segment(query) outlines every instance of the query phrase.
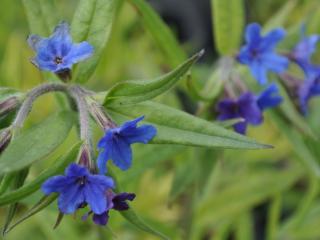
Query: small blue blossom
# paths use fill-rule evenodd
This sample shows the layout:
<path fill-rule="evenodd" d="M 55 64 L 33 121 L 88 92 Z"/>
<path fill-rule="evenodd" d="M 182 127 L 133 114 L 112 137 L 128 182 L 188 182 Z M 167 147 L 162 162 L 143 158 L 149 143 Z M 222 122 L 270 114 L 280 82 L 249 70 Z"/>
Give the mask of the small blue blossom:
<path fill-rule="evenodd" d="M 274 83 L 272 83 L 271 85 L 262 92 L 260 94 L 257 98 L 257 103 L 260 109 L 263 111 L 268 108 L 272 108 L 277 106 L 281 103 L 283 99 L 279 94 L 279 90 L 276 84 Z"/>
<path fill-rule="evenodd" d="M 72 65 L 88 58 L 93 54 L 93 47 L 87 42 L 83 42 L 75 44 L 72 41 L 70 33 L 69 25 L 65 22 L 61 22 L 55 29 L 53 34 L 48 38 L 43 38 L 37 35 L 30 35 L 27 40 L 31 48 L 36 52 L 36 56 L 32 59 L 32 63 L 40 69 L 46 71 L 50 71 L 56 73 L 62 72 L 71 69 Z"/>
<path fill-rule="evenodd" d="M 263 116 L 262 112 L 268 108 L 274 107 L 278 105 L 282 102 L 282 97 L 278 95 L 278 87 L 274 84 L 272 84 L 256 97 L 252 92 L 247 92 L 243 94 L 236 100 L 232 99 L 224 99 L 218 103 L 217 108 L 219 113 L 218 120 L 222 121 L 230 119 L 241 118 L 245 121 L 237 123 L 233 126 L 236 132 L 243 134 L 246 134 L 247 124 L 256 125 L 260 125 L 263 121 Z"/>
<path fill-rule="evenodd" d="M 316 50 L 316 46 L 320 39 L 320 35 L 314 35 L 306 36 L 305 33 L 305 26 L 303 26 L 301 30 L 301 39 L 297 45 L 294 48 L 292 52 L 292 57 L 295 62 L 306 72 L 308 72 L 308 68 L 313 67 L 310 59 L 312 55 Z"/>
<path fill-rule="evenodd" d="M 252 74 L 260 84 L 267 84 L 267 72 L 268 70 L 272 71 L 276 73 L 280 73 L 284 71 L 288 68 L 289 61 L 286 57 L 276 54 L 274 51 L 277 43 L 283 39 L 285 35 L 285 31 L 280 28 L 274 29 L 264 36 L 261 36 L 261 29 L 260 25 L 256 23 L 253 23 L 247 26 L 245 34 L 246 45 L 241 48 L 237 58 L 240 63 L 247 65 L 250 69 Z"/>
<path fill-rule="evenodd" d="M 113 193 L 110 189 L 110 191 L 108 191 L 106 195 L 107 201 L 109 203 L 107 206 L 107 210 L 101 214 L 93 214 L 92 218 L 94 223 L 98 225 L 105 225 L 108 223 L 109 215 L 109 211 L 112 209 L 119 211 L 129 210 L 129 204 L 125 201 L 133 201 L 136 195 L 133 193 L 128 193 L 122 192 L 124 193 L 117 194 Z M 84 216 L 83 215 L 83 220 L 87 220 L 85 219 L 93 212 L 89 212 L 89 213 Z"/>
<path fill-rule="evenodd" d="M 157 132 L 155 127 L 151 125 L 142 125 L 137 128 L 137 123 L 141 121 L 144 117 L 143 116 L 134 120 L 126 122 L 121 126 L 107 130 L 103 138 L 99 141 L 98 146 L 100 150 L 97 162 L 100 173 L 103 174 L 106 172 L 106 164 L 107 160 L 112 159 L 113 163 L 121 169 L 126 171 L 131 165 L 132 159 L 132 155 L 131 144 L 136 143 L 142 143 L 146 144 L 155 136 Z"/>
<path fill-rule="evenodd" d="M 87 168 L 78 164 L 72 163 L 65 171 L 65 175 L 51 177 L 47 181 L 43 183 L 42 187 L 42 191 L 47 195 L 54 193 L 59 193 L 58 203 L 59 209 L 62 213 L 66 214 L 70 214 L 75 212 L 79 208 L 89 205 L 92 212 L 96 214 L 102 214 L 107 210 L 108 200 L 105 196 L 105 194 L 109 189 L 114 187 L 114 183 L 112 179 L 103 175 L 91 174 Z"/>
<path fill-rule="evenodd" d="M 308 112 L 308 103 L 311 98 L 315 96 L 319 96 L 320 94 L 320 67 L 313 66 L 313 67 L 309 66 L 309 67 L 304 70 L 306 70 L 305 74 L 306 78 L 300 86 L 299 85 L 298 92 L 299 102 L 301 111 L 305 116 Z"/>

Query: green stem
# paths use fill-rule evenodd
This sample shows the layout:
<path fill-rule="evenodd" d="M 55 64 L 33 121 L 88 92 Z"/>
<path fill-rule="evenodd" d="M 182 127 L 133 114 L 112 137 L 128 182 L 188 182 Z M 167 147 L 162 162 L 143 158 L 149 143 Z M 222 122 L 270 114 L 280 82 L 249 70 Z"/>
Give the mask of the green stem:
<path fill-rule="evenodd" d="M 272 240 L 276 239 L 276 237 L 278 230 L 278 225 L 281 212 L 282 199 L 280 193 L 276 193 L 273 198 L 271 204 L 269 208 L 268 214 L 267 231 L 267 240 Z"/>

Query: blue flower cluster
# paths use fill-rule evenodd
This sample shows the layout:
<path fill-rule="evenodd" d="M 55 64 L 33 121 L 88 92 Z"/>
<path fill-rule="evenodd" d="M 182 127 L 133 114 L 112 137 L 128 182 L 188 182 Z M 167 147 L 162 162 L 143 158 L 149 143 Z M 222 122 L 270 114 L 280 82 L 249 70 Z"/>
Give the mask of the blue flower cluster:
<path fill-rule="evenodd" d="M 69 214 L 74 213 L 77 209 L 89 206 L 91 211 L 82 219 L 86 219 L 89 214 L 93 213 L 93 222 L 99 225 L 107 225 L 108 217 L 109 210 L 114 209 L 120 211 L 128 209 L 129 205 L 124 201 L 128 200 L 132 201 L 136 195 L 132 193 L 125 193 L 115 194 L 112 190 L 115 184 L 112 178 L 104 175 L 106 171 L 106 164 L 107 160 L 112 159 L 115 165 L 121 169 L 126 170 L 131 166 L 132 156 L 131 144 L 139 142 L 142 143 L 148 143 L 156 134 L 156 128 L 150 125 L 142 125 L 138 127 L 136 124 L 144 118 L 140 117 L 134 120 L 126 122 L 119 127 L 112 128 L 106 131 L 105 135 L 100 141 L 98 146 L 101 150 L 98 159 L 98 167 L 100 174 L 92 174 L 87 167 L 73 163 L 66 169 L 64 176 L 55 176 L 50 178 L 42 185 L 42 189 L 45 194 L 59 193 L 58 204 L 60 212 L 64 214 Z"/>
<path fill-rule="evenodd" d="M 135 194 L 131 193 L 114 193 L 115 184 L 113 178 L 105 176 L 107 160 L 111 159 L 116 166 L 123 170 L 129 169 L 132 163 L 132 152 L 131 145 L 135 143 L 147 143 L 156 135 L 157 131 L 155 127 L 151 125 L 145 125 L 137 126 L 138 123 L 143 120 L 143 116 L 131 121 L 127 121 L 122 126 L 117 126 L 100 111 L 98 116 L 106 118 L 105 134 L 98 144 L 100 152 L 97 161 L 97 166 L 92 166 L 88 144 L 84 144 L 78 158 L 80 164 L 72 163 L 66 169 L 64 175 L 54 176 L 46 180 L 42 186 L 42 191 L 47 195 L 54 193 L 59 193 L 58 204 L 59 209 L 62 214 L 71 214 L 76 212 L 80 208 L 89 207 L 89 212 L 82 219 L 87 219 L 89 215 L 93 214 L 93 222 L 99 225 L 106 225 L 109 217 L 109 211 L 112 209 L 120 211 L 126 210 L 130 207 L 126 201 L 131 201 L 135 198 Z M 69 25 L 63 21 L 55 28 L 54 32 L 49 38 L 45 38 L 35 35 L 29 36 L 28 42 L 32 49 L 36 52 L 36 56 L 32 59 L 32 63 L 42 70 L 46 71 L 50 71 L 61 77 L 65 73 L 71 71 L 72 65 L 88 58 L 93 54 L 93 47 L 87 42 L 83 42 L 76 44 L 73 43 L 70 35 Z M 77 95 L 85 102 L 85 96 Z M 90 139 L 82 139 L 89 143 Z M 82 107 L 88 108 L 88 104 Z M 84 110 L 88 112 L 92 112 L 88 109 Z"/>
<path fill-rule="evenodd" d="M 293 82 L 287 87 L 291 89 L 293 96 L 297 96 L 297 100 L 301 112 L 306 115 L 308 108 L 308 103 L 311 98 L 320 94 L 320 66 L 312 64 L 311 58 L 316 49 L 316 46 L 320 39 L 318 35 L 305 36 L 305 26 L 302 27 L 301 39 L 291 52 L 280 54 L 276 52 L 276 47 L 279 42 L 284 39 L 286 34 L 283 28 L 277 28 L 263 35 L 261 33 L 261 26 L 255 22 L 247 26 L 245 32 L 245 44 L 240 50 L 236 57 L 238 62 L 248 66 L 252 75 L 260 85 L 264 85 L 268 83 L 268 72 L 273 72 L 279 75 L 280 78 L 284 78 L 289 65 L 290 61 L 298 65 L 303 71 L 305 76 L 305 80 L 297 81 Z M 222 121 L 237 118 L 242 118 L 244 122 L 240 122 L 234 125 L 234 130 L 244 135 L 248 124 L 255 125 L 260 125 L 263 121 L 262 112 L 267 108 L 275 107 L 281 103 L 282 99 L 279 95 L 277 86 L 273 83 L 258 96 L 255 96 L 251 91 L 242 92 L 240 96 L 236 99 L 228 97 L 220 101 L 217 106 L 218 115 L 218 119 Z"/>
<path fill-rule="evenodd" d="M 248 124 L 256 125 L 260 125 L 263 121 L 263 111 L 269 108 L 274 107 L 278 105 L 282 102 L 282 97 L 279 95 L 277 86 L 274 84 L 272 84 L 257 96 L 250 92 L 246 92 L 241 95 L 238 99 L 225 99 L 219 102 L 217 106 L 219 114 L 217 119 L 222 121 L 232 119 L 238 118 L 242 118 L 244 120 L 238 123 L 233 126 L 236 132 L 243 134 L 245 134 Z"/>

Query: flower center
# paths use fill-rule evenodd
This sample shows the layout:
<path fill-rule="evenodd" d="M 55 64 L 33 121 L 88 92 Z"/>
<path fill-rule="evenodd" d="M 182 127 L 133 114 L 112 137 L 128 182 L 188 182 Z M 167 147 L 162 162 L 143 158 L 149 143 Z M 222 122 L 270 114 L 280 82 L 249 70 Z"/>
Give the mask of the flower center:
<path fill-rule="evenodd" d="M 60 57 L 56 57 L 54 61 L 57 65 L 62 63 L 63 61 L 64 60 Z"/>
<path fill-rule="evenodd" d="M 257 58 L 259 55 L 259 51 L 257 49 L 253 49 L 251 52 L 252 59 L 253 58 Z"/>
<path fill-rule="evenodd" d="M 84 175 L 83 177 L 79 177 L 77 180 L 77 183 L 80 185 L 85 185 L 87 183 L 87 179 Z"/>

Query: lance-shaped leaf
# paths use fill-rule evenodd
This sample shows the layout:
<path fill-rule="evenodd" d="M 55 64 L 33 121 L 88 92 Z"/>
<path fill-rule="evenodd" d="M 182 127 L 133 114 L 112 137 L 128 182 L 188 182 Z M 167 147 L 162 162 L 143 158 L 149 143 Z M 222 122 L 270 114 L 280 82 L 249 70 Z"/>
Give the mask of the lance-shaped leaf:
<path fill-rule="evenodd" d="M 293 151 L 298 155 L 301 161 L 306 167 L 310 173 L 318 177 L 320 177 L 320 167 L 319 163 L 318 158 L 311 150 L 305 142 L 302 135 L 294 128 L 288 124 L 288 122 L 280 116 L 272 112 L 269 113 L 275 123 L 281 132 L 282 133 L 286 136 L 289 142 L 291 143 Z"/>
<path fill-rule="evenodd" d="M 125 107 L 111 108 L 107 108 L 107 110 L 112 116 L 121 120 L 126 120 L 135 118 L 142 115 L 145 115 L 145 120 L 154 125 L 157 129 L 157 134 L 151 143 L 166 144 L 176 144 L 193 146 L 214 147 L 235 148 L 254 149 L 271 147 L 270 146 L 257 143 L 256 141 L 245 136 L 236 133 L 230 130 L 227 130 L 215 124 L 199 118 L 179 110 L 157 103 L 149 101 Z"/>
<path fill-rule="evenodd" d="M 14 183 L 12 187 L 12 189 L 17 189 L 23 185 L 27 176 L 29 172 L 29 169 L 27 168 L 17 172 L 15 175 Z M 12 203 L 8 209 L 8 210 L 2 234 L 4 235 L 6 231 L 14 217 L 18 207 L 18 203 Z"/>
<path fill-rule="evenodd" d="M 69 111 L 63 111 L 49 117 L 44 121 L 20 134 L 12 140 L 10 144 L 2 154 L 0 157 L 0 174 L 15 171 L 23 168 L 33 163 L 33 162 L 44 158 L 56 149 L 66 138 L 73 125 L 75 118 L 74 113 Z"/>
<path fill-rule="evenodd" d="M 108 93 L 105 99 L 104 104 L 106 106 L 110 106 L 114 107 L 138 103 L 144 101 L 149 100 L 163 93 L 169 89 L 177 83 L 189 70 L 195 61 L 201 57 L 204 51 L 199 52 L 172 71 L 158 78 L 151 80 L 139 80 L 122 82 L 114 86 Z"/>
<path fill-rule="evenodd" d="M 210 195 L 202 201 L 197 203 L 195 220 L 199 225 L 208 223 L 213 224 L 225 219 L 232 219 L 240 213 L 253 206 L 264 201 L 277 193 L 285 190 L 292 186 L 303 174 L 303 169 L 297 166 L 296 166 L 280 171 L 263 170 L 244 176 L 236 182 L 229 186 L 216 191 L 214 195 Z"/>
<path fill-rule="evenodd" d="M 80 0 L 77 8 L 76 8 L 71 27 L 72 35 L 75 42 L 88 41 L 94 48 L 94 55 L 88 60 L 78 64 L 75 74 L 75 81 L 80 82 L 84 82 L 88 80 L 93 73 L 97 65 L 100 58 L 102 52 L 109 38 L 115 13 L 116 8 L 117 0 Z"/>
<path fill-rule="evenodd" d="M 214 25 L 214 34 L 216 47 L 221 55 L 229 55 L 235 53 L 239 48 L 241 41 L 242 34 L 244 22 L 244 8 L 242 0 L 211 0 L 212 10 L 212 17 Z"/>
<path fill-rule="evenodd" d="M 170 65 L 175 67 L 187 58 L 186 54 L 179 44 L 178 40 L 176 39 L 171 30 L 166 24 L 152 7 L 144 0 L 128 0 L 134 7 L 138 12 L 139 16 L 143 23 L 145 28 L 149 31 L 155 42 L 158 46 L 165 54 L 167 58 Z"/>
<path fill-rule="evenodd" d="M 52 0 L 45 0 L 47 1 L 39 0 L 22 0 L 26 13 L 30 29 L 33 34 L 37 34 L 45 36 L 47 36 L 50 34 L 54 27 L 57 23 L 58 22 L 56 17 L 58 12 L 56 8 L 55 9 L 54 1 Z"/>
<path fill-rule="evenodd" d="M 64 171 L 68 164 L 76 160 L 81 143 L 82 142 L 75 144 L 67 154 L 62 156 L 49 168 L 45 170 L 38 176 L 32 181 L 26 184 L 20 188 L 0 196 L 0 206 L 6 205 L 6 204 L 18 201 L 28 196 L 33 193 L 39 189 L 42 183 L 50 177 L 58 174 Z"/>
<path fill-rule="evenodd" d="M 54 201 L 55 201 L 58 195 L 56 194 L 52 194 L 48 196 L 45 196 L 36 204 L 29 210 L 16 222 L 11 225 L 8 226 L 3 233 L 4 234 L 6 234 L 21 223 L 23 222 L 32 216 L 36 214 L 48 206 Z"/>

